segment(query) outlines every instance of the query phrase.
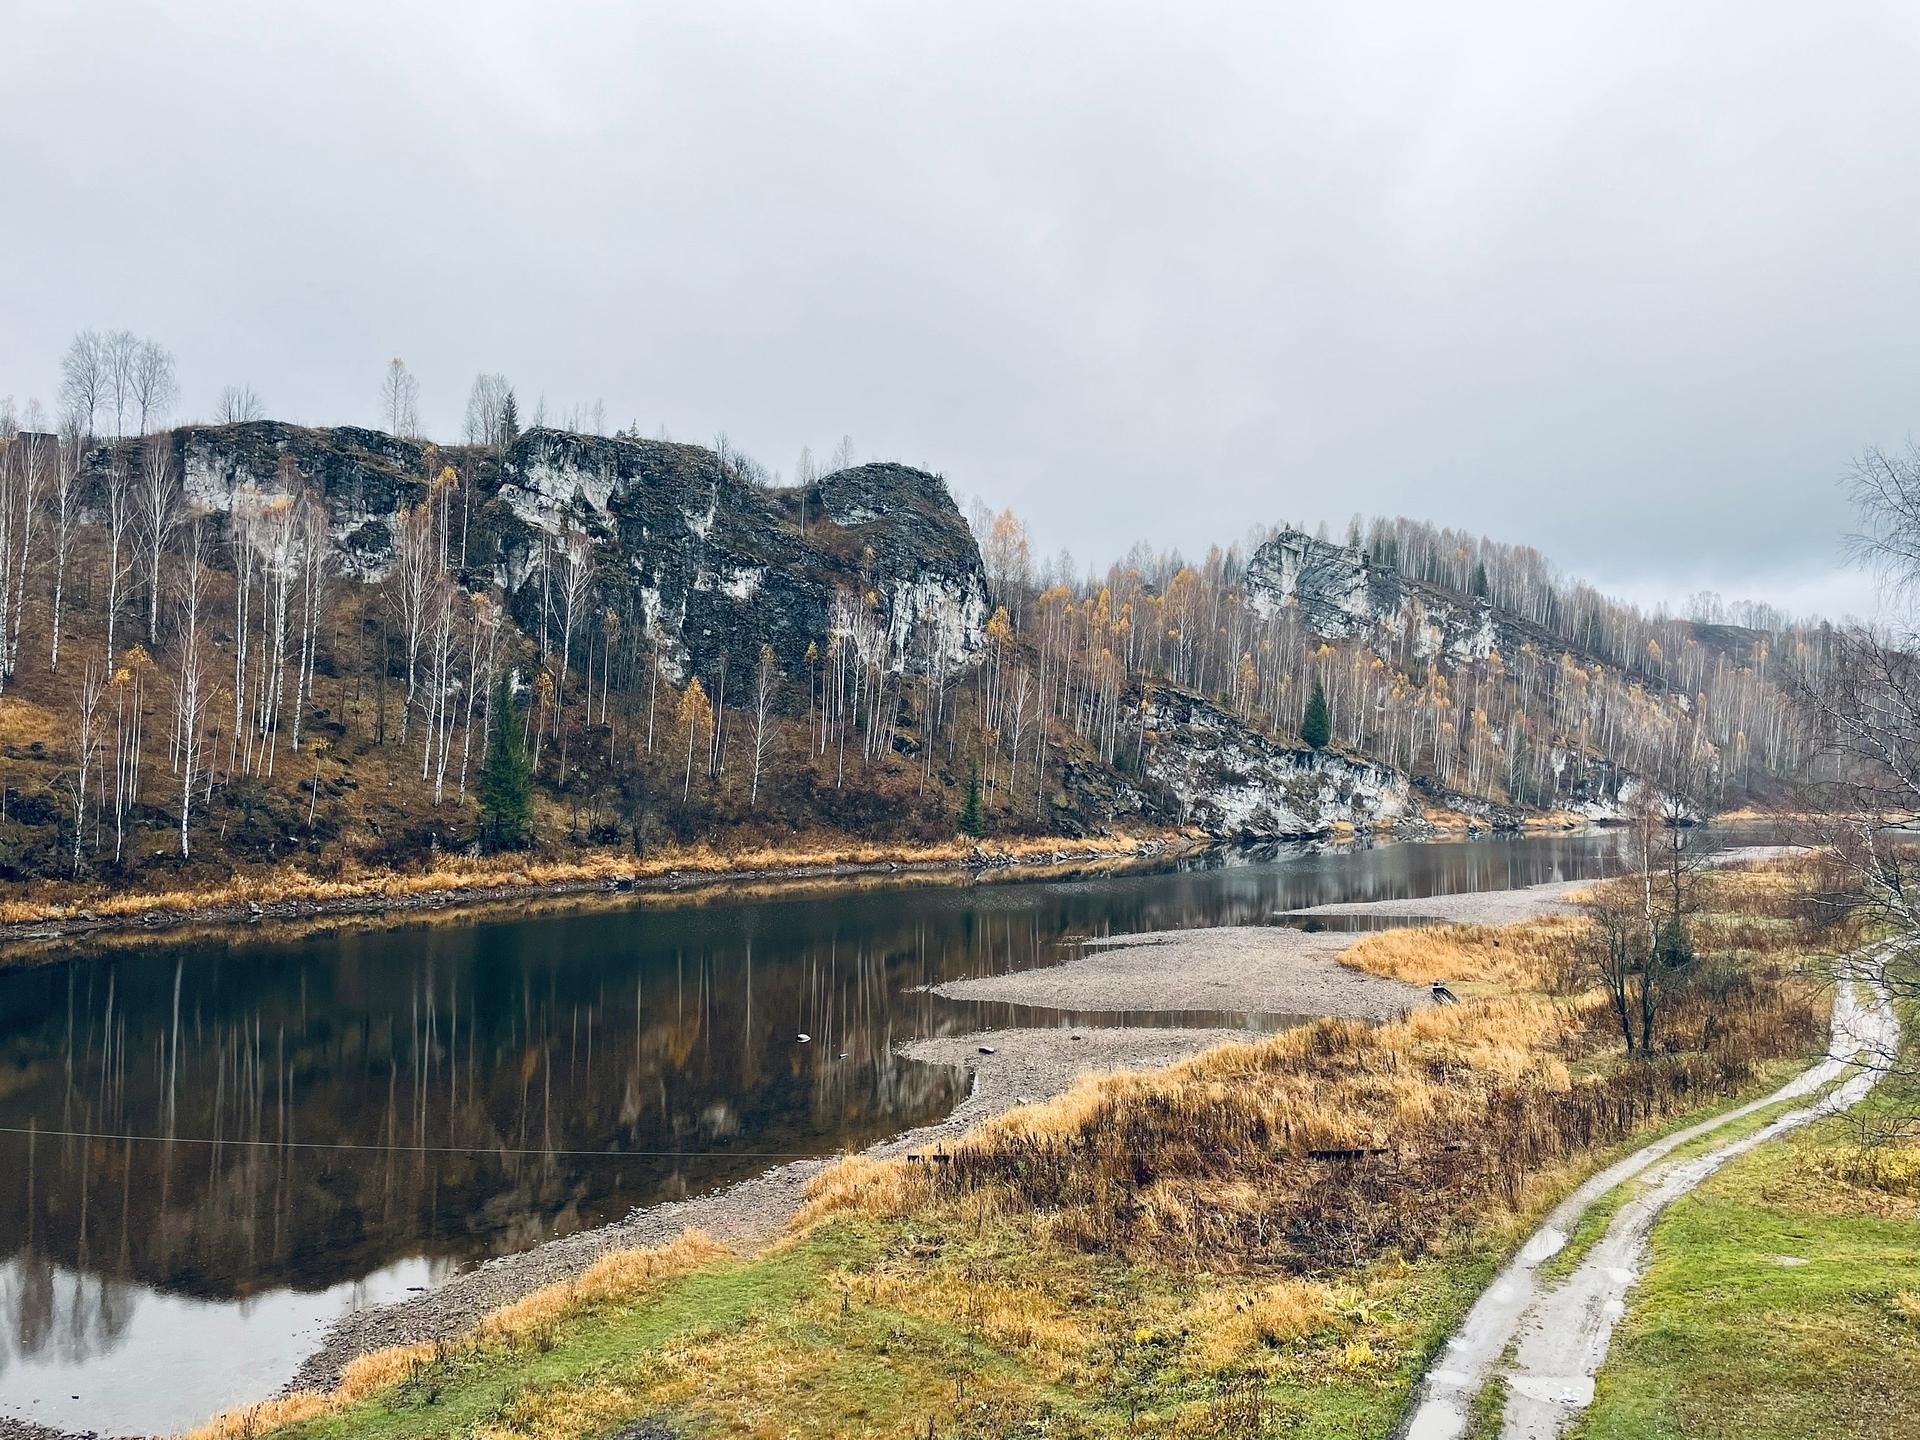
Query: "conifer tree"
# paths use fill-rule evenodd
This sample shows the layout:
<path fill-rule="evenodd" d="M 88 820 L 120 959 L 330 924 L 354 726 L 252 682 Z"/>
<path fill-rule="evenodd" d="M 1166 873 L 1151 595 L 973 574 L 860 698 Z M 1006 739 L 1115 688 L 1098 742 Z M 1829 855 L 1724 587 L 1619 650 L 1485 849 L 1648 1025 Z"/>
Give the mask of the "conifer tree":
<path fill-rule="evenodd" d="M 1330 717 L 1324 690 L 1320 682 L 1316 681 L 1303 718 L 1301 733 L 1304 742 L 1315 750 L 1320 750 L 1329 743 L 1331 736 Z"/>
<path fill-rule="evenodd" d="M 981 787 L 977 761 L 970 766 L 959 824 L 962 834 L 972 837 L 978 837 L 984 833 Z"/>
<path fill-rule="evenodd" d="M 513 723 L 512 685 L 504 673 L 497 682 L 489 709 L 489 723 L 494 733 L 479 787 L 483 816 L 483 830 L 494 849 L 520 848 L 531 838 L 531 771 L 520 727 Z"/>

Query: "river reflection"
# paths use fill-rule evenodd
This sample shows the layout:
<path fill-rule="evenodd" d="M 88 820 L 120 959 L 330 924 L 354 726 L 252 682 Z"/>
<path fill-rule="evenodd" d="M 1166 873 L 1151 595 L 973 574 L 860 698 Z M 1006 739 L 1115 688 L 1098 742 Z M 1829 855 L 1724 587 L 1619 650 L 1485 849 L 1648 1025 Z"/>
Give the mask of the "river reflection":
<path fill-rule="evenodd" d="M 1588 835 L 1213 859 L 1167 872 L 1051 882 L 912 888 L 797 898 L 659 905 L 464 924 L 424 924 L 279 941 L 263 937 L 149 949 L 0 975 L 0 1319 L 0 1410 L 57 1423 L 119 1429 L 177 1424 L 279 1384 L 308 1335 L 345 1307 L 429 1283 L 449 1269 L 624 1215 L 631 1207 L 722 1185 L 794 1156 L 859 1145 L 945 1114 L 963 1095 L 963 1076 L 896 1057 L 897 1041 L 1002 1024 L 1107 1024 L 1122 1020 L 937 998 L 927 984 L 1058 962 L 1078 937 L 1147 929 L 1272 922 L 1276 911 L 1324 902 L 1409 897 L 1595 876 L 1611 866 L 1616 838 Z M 190 1333 L 220 1358 L 183 1376 L 168 1355 Z M 1133 1023 L 1263 1023 L 1264 1016 L 1124 1016 Z"/>

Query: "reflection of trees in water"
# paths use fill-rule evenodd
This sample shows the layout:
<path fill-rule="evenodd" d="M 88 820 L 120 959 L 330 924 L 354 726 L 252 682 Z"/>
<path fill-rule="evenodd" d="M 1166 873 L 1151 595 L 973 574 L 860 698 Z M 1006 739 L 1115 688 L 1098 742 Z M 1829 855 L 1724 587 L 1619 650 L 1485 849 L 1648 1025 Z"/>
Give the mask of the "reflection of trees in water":
<path fill-rule="evenodd" d="M 885 961 L 873 947 L 769 961 L 689 949 L 622 975 L 434 946 L 414 966 L 311 963 L 256 980 L 243 967 L 125 961 L 34 975 L 30 1002 L 8 1013 L 0 1112 L 40 1133 L 0 1139 L 18 1183 L 0 1192 L 0 1227 L 18 1264 L 8 1327 L 23 1348 L 63 1329 L 108 1336 L 124 1323 L 125 1287 L 97 1285 L 68 1302 L 49 1287 L 50 1265 L 216 1298 L 282 1283 L 322 1287 L 419 1251 L 468 1259 L 512 1249 L 765 1168 L 764 1150 L 820 1151 L 884 1134 L 951 1107 L 956 1077 L 895 1059 Z M 796 1045 L 795 1016 L 819 1031 L 816 1046 Z M 89 1140 L 50 1131 L 155 1138 Z"/>
<path fill-rule="evenodd" d="M 408 1254 L 467 1260 L 524 1247 L 658 1199 L 713 1187 L 766 1168 L 765 1151 L 819 1152 L 861 1143 L 945 1112 L 961 1094 L 955 1073 L 898 1061 L 892 1049 L 902 1039 L 1034 1018 L 1009 1007 L 945 1002 L 921 988 L 947 978 L 1009 971 L 1062 958 L 1062 937 L 1206 923 L 1257 923 L 1294 904 L 1519 883 L 1567 872 L 1552 847 L 1534 849 L 1521 867 L 1499 847 L 1455 847 L 1442 883 L 1399 866 L 1260 868 L 1121 881 L 545 919 L 521 925 L 426 928 L 181 954 L 154 953 L 0 976 L 0 1123 L 40 1133 L 1 1136 L 0 1252 L 6 1256 L 6 1326 L 18 1351 L 106 1343 L 126 1325 L 139 1284 L 213 1298 L 242 1297 L 286 1284 L 313 1289 L 366 1274 Z M 56 1131 L 159 1137 L 141 1141 L 69 1139 Z"/>
<path fill-rule="evenodd" d="M 138 1298 L 138 1290 L 116 1277 L 56 1268 L 44 1255 L 25 1249 L 0 1271 L 0 1306 L 4 1306 L 4 1330 L 0 1332 L 0 1367 L 16 1358 L 35 1358 L 50 1354 L 69 1364 L 109 1352 L 130 1323 Z"/>

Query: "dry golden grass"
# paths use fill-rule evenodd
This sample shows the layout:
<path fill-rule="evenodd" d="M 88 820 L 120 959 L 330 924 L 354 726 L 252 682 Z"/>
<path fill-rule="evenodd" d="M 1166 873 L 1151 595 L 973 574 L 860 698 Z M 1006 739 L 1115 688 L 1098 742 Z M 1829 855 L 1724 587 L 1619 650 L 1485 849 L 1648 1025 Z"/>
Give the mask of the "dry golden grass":
<path fill-rule="evenodd" d="M 10 694 L 5 705 L 0 705 L 0 753 L 30 752 L 37 745 L 50 755 L 64 755 L 71 745 L 71 737 L 59 717 L 44 707 L 22 699 L 16 694 Z"/>
<path fill-rule="evenodd" d="M 1835 1144 L 1814 1149 L 1803 1163 L 1813 1174 L 1855 1192 L 1874 1192 L 1885 1198 L 1902 1201 L 1920 1200 L 1920 1144 L 1888 1141 L 1869 1144 Z M 1881 1207 L 1901 1214 L 1912 1210 L 1911 1204 Z M 1845 1198 L 1856 1201 L 1860 1197 L 1854 1194 Z"/>
<path fill-rule="evenodd" d="M 490 1313 L 466 1337 L 471 1345 L 514 1344 L 593 1305 L 623 1302 L 648 1286 L 712 1262 L 731 1257 L 733 1253 L 701 1231 L 689 1230 L 662 1247 L 618 1250 L 604 1254 L 575 1279 L 548 1285 Z"/>
<path fill-rule="evenodd" d="M 864 1305 L 879 1306 L 936 1324 L 960 1323 L 995 1349 L 1018 1353 L 1050 1384 L 1059 1383 L 1098 1341 L 1097 1332 L 1080 1317 L 1062 1313 L 1058 1294 L 1051 1290 L 1044 1272 L 984 1275 L 946 1267 L 929 1272 L 917 1266 L 859 1274 L 845 1273 L 834 1277 L 835 1290 Z"/>
<path fill-rule="evenodd" d="M 155 892 L 111 891 L 98 887 L 37 886 L 35 898 L 0 901 L 0 924 L 30 924 L 70 918 L 82 912 L 117 918 L 259 904 L 316 904 L 407 899 L 433 895 L 477 895 L 504 889 L 537 889 L 628 880 L 647 883 L 675 876 L 700 877 L 749 876 L 860 865 L 941 866 L 977 860 L 987 863 L 1044 862 L 1056 855 L 1121 856 L 1139 852 L 1144 842 L 1136 836 L 1121 834 L 1086 838 L 1038 837 L 895 844 L 824 838 L 788 846 L 752 846 L 729 850 L 700 844 L 640 858 L 621 848 L 592 851 L 558 860 L 509 855 L 482 857 L 443 856 L 429 868 L 406 871 L 379 870 L 330 879 L 289 864 L 202 888 Z"/>
<path fill-rule="evenodd" d="M 1451 982 L 1563 993 L 1571 986 L 1579 940 L 1588 922 L 1580 917 L 1548 917 L 1522 926 L 1459 925 L 1428 928 L 1411 927 L 1385 930 L 1367 935 L 1341 955 L 1342 964 L 1376 975 L 1423 985 L 1440 976 Z"/>
<path fill-rule="evenodd" d="M 474 1429 L 475 1440 L 573 1440 L 598 1433 L 632 1414 L 648 1392 L 627 1382 L 599 1376 L 580 1384 L 529 1389 L 502 1405 L 495 1416 L 481 1422 Z"/>
<path fill-rule="evenodd" d="M 1198 1337 L 1197 1358 L 1205 1369 L 1223 1371 L 1246 1363 L 1250 1355 L 1294 1341 L 1331 1322 L 1340 1307 L 1333 1288 L 1321 1282 L 1282 1277 L 1248 1294 L 1235 1295 L 1231 1289 L 1215 1288 L 1191 1308 L 1185 1318 L 1189 1330 Z"/>
<path fill-rule="evenodd" d="M 436 1357 L 436 1347 L 430 1344 L 386 1348 L 358 1358 L 345 1367 L 339 1385 L 327 1392 L 298 1391 L 255 1404 L 226 1411 L 188 1433 L 187 1440 L 249 1440 L 265 1432 L 343 1412 L 359 1402 L 408 1379 Z"/>
<path fill-rule="evenodd" d="M 1538 992 L 1568 986 L 1581 919 L 1554 918 L 1508 927 L 1386 932 L 1356 946 L 1368 968 L 1426 976 L 1447 970 L 1526 990 L 1418 1012 L 1384 1027 L 1333 1018 L 1249 1044 L 1224 1046 L 1162 1071 L 1086 1077 L 1065 1095 L 988 1120 L 958 1141 L 941 1163 L 850 1158 L 815 1178 L 798 1222 L 803 1228 L 849 1212 L 889 1221 L 954 1213 L 993 1215 L 1029 1224 L 1040 1242 L 1128 1255 L 1136 1261 L 1227 1269 L 1280 1262 L 1298 1270 L 1353 1265 L 1387 1251 L 1418 1255 L 1460 1227 L 1502 1222 L 1526 1204 L 1537 1177 L 1577 1155 L 1740 1085 L 1762 1061 L 1808 1051 L 1820 1030 L 1811 990 L 1765 963 L 1704 996 L 1675 999 L 1665 1020 L 1668 1049 L 1644 1065 L 1618 1066 L 1609 1010 L 1600 992 L 1559 999 Z"/>

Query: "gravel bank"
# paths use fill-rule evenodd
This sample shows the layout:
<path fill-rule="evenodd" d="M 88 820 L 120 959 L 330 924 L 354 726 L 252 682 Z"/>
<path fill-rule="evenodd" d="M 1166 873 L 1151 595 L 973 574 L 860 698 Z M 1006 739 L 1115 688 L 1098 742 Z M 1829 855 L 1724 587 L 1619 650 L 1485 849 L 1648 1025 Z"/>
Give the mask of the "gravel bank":
<path fill-rule="evenodd" d="M 1429 999 L 1421 988 L 1343 968 L 1337 957 L 1361 935 L 1254 926 L 1213 928 L 1119 936 L 1085 942 L 1082 955 L 1055 967 L 946 983 L 933 988 L 936 994 L 954 998 L 1010 1002 L 1070 1011 L 1233 1012 L 1306 1016 L 1340 1014 L 1385 1021 Z"/>
<path fill-rule="evenodd" d="M 1547 915 L 1579 913 L 1578 907 L 1568 902 L 1568 895 L 1592 888 L 1598 881 L 1590 880 L 1553 882 L 1513 889 L 1459 893 L 1433 897 L 1324 904 L 1284 913 L 1290 916 L 1346 916 L 1350 915 L 1415 916 L 1453 924 L 1508 925 Z M 1802 851 L 1804 847 L 1785 845 L 1731 846 L 1711 856 L 1711 864 L 1722 866 L 1758 862 Z M 1342 936 L 1349 943 L 1359 936 Z"/>
<path fill-rule="evenodd" d="M 1566 900 L 1567 895 L 1593 887 L 1595 880 L 1547 883 L 1513 890 L 1471 892 L 1420 898 L 1325 904 L 1285 913 L 1290 916 L 1332 916 L 1365 915 L 1415 917 L 1453 924 L 1507 925 L 1547 915 L 1577 913 L 1577 908 Z M 1340 937 L 1349 944 L 1360 935 L 1348 934 Z"/>

